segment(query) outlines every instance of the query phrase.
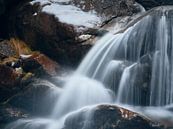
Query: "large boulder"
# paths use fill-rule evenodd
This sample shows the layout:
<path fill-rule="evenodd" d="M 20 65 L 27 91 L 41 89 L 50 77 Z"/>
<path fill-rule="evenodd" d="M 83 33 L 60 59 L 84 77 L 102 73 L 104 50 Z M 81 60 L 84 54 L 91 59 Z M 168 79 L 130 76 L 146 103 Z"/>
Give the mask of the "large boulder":
<path fill-rule="evenodd" d="M 26 88 L 22 90 L 17 94 L 10 98 L 6 103 L 6 104 L 10 105 L 14 108 L 20 109 L 25 111 L 29 113 L 27 114 L 32 114 L 32 116 L 38 116 L 36 115 L 42 116 L 49 115 L 53 109 L 54 105 L 58 98 L 61 93 L 61 88 L 57 87 L 52 83 L 46 80 L 38 80 L 34 79 Z"/>
<path fill-rule="evenodd" d="M 154 128 L 152 121 L 151 121 L 144 117 L 134 112 L 120 107 L 109 105 L 100 105 L 93 108 L 85 109 L 78 112 L 73 113 L 69 116 L 67 118 L 63 129 L 82 129 L 80 128 L 89 129 L 132 129 L 163 129 L 159 126 L 155 126 Z"/>

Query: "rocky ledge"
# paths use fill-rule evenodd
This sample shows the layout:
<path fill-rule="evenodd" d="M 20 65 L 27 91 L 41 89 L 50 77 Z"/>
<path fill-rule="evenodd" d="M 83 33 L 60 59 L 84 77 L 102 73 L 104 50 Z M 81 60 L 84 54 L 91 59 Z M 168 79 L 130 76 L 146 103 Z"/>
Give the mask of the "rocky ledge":
<path fill-rule="evenodd" d="M 99 105 L 99 106 L 88 108 L 82 110 L 78 112 L 73 113 L 67 117 L 63 129 L 83 129 L 81 128 L 88 129 L 131 129 L 163 129 L 163 127 L 152 122 L 152 121 L 145 117 L 139 114 L 134 112 L 127 109 L 112 105 Z"/>

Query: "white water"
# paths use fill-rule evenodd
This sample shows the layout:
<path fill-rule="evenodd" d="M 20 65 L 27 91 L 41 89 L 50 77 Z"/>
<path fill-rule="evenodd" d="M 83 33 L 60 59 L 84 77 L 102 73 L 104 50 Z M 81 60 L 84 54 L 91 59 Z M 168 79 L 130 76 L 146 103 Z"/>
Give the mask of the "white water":
<path fill-rule="evenodd" d="M 64 119 L 72 112 L 80 109 L 86 106 L 90 106 L 103 103 L 113 103 L 113 99 L 120 103 L 134 105 L 162 106 L 173 103 L 173 49 L 173 26 L 172 28 L 173 21 L 169 19 L 169 10 L 162 10 L 151 16 L 146 16 L 122 33 L 115 35 L 109 34 L 105 36 L 99 41 L 96 44 L 92 50 L 88 54 L 72 77 L 69 78 L 64 87 L 61 94 L 56 103 L 50 116 L 45 119 L 20 120 L 8 126 L 6 129 L 45 129 L 61 129 L 64 123 Z M 145 113 L 148 114 L 147 110 Z"/>
<path fill-rule="evenodd" d="M 97 81 L 86 77 L 82 75 L 73 75 L 69 80 L 66 85 L 65 85 L 63 94 L 59 97 L 59 99 L 56 104 L 52 113 L 52 115 L 51 117 L 55 118 L 59 118 L 70 112 L 81 108 L 89 105 L 93 105 L 103 103 L 111 103 L 112 101 L 112 99 L 110 95 L 109 94 L 109 90 L 103 87 L 102 83 L 101 83 Z"/>

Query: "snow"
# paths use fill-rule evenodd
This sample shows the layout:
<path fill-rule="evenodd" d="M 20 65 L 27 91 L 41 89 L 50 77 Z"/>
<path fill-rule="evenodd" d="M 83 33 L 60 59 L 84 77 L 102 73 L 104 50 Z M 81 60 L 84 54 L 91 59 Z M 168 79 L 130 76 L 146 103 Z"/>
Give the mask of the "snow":
<path fill-rule="evenodd" d="M 38 2 L 42 4 L 40 5 L 43 5 L 51 2 L 48 1 L 50 0 L 35 0 L 30 2 L 32 5 Z"/>
<path fill-rule="evenodd" d="M 53 3 L 49 4 L 51 5 L 47 5 L 43 7 L 42 11 L 50 14 L 54 14 L 59 20 L 61 22 L 78 26 L 81 26 L 91 28 L 97 25 L 101 22 L 101 18 L 100 17 L 96 15 L 95 11 L 85 12 L 83 11 L 79 8 L 73 5 L 61 5 L 57 3 Z M 33 0 L 31 4 L 34 4 L 36 2 L 41 2 L 41 6 L 42 5 L 46 3 L 50 3 L 50 0 L 35 0 L 34 2 Z M 68 0 L 58 0 L 58 1 L 59 2 L 70 1 Z M 53 1 L 56 2 L 57 0 L 55 0 Z M 51 0 L 51 3 L 52 1 L 54 0 Z"/>
<path fill-rule="evenodd" d="M 32 5 L 39 2 L 39 4 L 40 2 L 42 6 L 43 5 L 49 3 L 60 3 L 64 2 L 62 3 L 67 3 L 71 1 L 72 0 L 35 0 L 30 2 Z"/>
<path fill-rule="evenodd" d="M 78 38 L 83 41 L 84 41 L 89 39 L 93 36 L 88 34 L 82 34 L 84 35 L 80 35 Z"/>
<path fill-rule="evenodd" d="M 33 16 L 36 16 L 37 14 L 38 13 L 34 13 Z"/>

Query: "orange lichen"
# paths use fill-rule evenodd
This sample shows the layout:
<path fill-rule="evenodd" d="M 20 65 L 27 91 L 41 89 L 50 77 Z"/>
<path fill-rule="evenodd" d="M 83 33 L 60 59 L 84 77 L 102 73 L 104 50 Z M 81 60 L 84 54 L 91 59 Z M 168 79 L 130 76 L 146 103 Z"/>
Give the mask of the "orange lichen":
<path fill-rule="evenodd" d="M 27 54 L 25 55 L 31 54 L 32 51 L 30 49 L 26 44 L 25 42 L 16 38 L 12 38 L 11 37 L 10 42 L 14 48 L 17 54 L 16 56 L 20 56 L 22 54 Z"/>
<path fill-rule="evenodd" d="M 133 112 L 123 108 L 120 108 L 120 112 L 121 112 L 123 118 L 130 119 L 134 117 L 135 115 L 136 117 L 136 113 Z"/>
<path fill-rule="evenodd" d="M 16 62 L 18 59 L 14 57 L 9 57 L 4 59 L 0 62 L 0 63 L 5 65 L 6 64 L 13 62 Z"/>

